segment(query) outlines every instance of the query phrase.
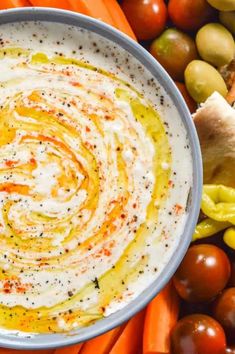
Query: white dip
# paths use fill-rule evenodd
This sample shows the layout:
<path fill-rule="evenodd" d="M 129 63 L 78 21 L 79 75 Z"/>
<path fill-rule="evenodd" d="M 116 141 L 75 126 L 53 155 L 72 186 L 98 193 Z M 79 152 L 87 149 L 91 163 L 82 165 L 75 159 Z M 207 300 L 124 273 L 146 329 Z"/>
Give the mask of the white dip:
<path fill-rule="evenodd" d="M 191 153 L 185 130 L 177 111 L 167 94 L 146 69 L 135 59 L 118 46 L 92 33 L 65 25 L 45 23 L 4 24 L 0 28 L 0 213 L 0 324 L 3 329 L 35 333 L 62 332 L 92 323 L 122 308 L 135 298 L 159 276 L 178 245 L 187 219 L 186 204 L 192 181 L 192 166 Z"/>

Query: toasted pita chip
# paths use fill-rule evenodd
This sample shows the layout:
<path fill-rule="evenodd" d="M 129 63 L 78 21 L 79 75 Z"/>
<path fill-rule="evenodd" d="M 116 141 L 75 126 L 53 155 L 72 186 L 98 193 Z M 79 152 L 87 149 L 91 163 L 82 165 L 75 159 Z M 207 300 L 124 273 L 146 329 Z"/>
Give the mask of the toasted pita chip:
<path fill-rule="evenodd" d="M 193 116 L 194 122 L 196 126 L 199 137 L 203 157 L 204 179 L 204 183 L 224 184 L 228 186 L 235 187 L 235 111 L 219 93 L 214 92 L 196 112 Z"/>

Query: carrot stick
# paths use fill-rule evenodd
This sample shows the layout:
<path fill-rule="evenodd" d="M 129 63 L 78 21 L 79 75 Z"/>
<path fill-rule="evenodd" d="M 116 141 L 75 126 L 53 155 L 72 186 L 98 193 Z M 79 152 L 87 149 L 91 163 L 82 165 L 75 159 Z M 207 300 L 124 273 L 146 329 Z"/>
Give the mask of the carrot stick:
<path fill-rule="evenodd" d="M 33 6 L 46 7 L 51 7 L 65 9 L 70 10 L 72 9 L 68 1 L 69 0 L 30 0 L 30 1 Z"/>
<path fill-rule="evenodd" d="M 113 20 L 108 11 L 103 1 L 101 0 L 68 0 L 69 3 L 72 8 L 73 12 L 74 11 L 80 12 L 84 14 L 101 20 L 113 26 L 114 26 L 114 24 Z"/>
<path fill-rule="evenodd" d="M 28 0 L 0 0 L 0 10 L 3 9 L 19 7 L 30 6 L 30 4 Z"/>
<path fill-rule="evenodd" d="M 54 350 L 53 349 L 47 350 L 16 350 L 12 349 L 0 348 L 0 354 L 53 354 L 54 352 Z"/>
<path fill-rule="evenodd" d="M 83 345 L 83 343 L 81 343 L 79 344 L 67 347 L 61 348 L 56 349 L 54 352 L 54 354 L 76 354 L 80 353 L 81 349 Z M 19 354 L 21 354 L 20 352 Z"/>
<path fill-rule="evenodd" d="M 143 348 L 143 354 L 170 354 L 170 336 L 171 332 L 177 321 L 179 310 L 179 301 L 178 296 L 176 292 L 172 283 L 169 283 L 152 301 L 148 306 L 146 312 L 145 323 L 144 327 Z"/>
<path fill-rule="evenodd" d="M 12 349 L 0 348 L 0 354 L 78 354 L 80 351 L 82 347 L 82 344 L 77 344 L 77 345 L 61 348 L 55 349 L 57 350 L 52 349 L 44 350 L 16 350 Z"/>
<path fill-rule="evenodd" d="M 67 0 L 69 3 L 70 8 L 74 11 L 81 13 L 88 16 L 93 16 L 90 14 L 89 7 L 87 5 L 85 0 Z"/>
<path fill-rule="evenodd" d="M 118 0 L 103 0 L 103 1 L 111 16 L 113 21 L 116 28 L 128 35 L 133 39 L 136 40 L 136 37 L 128 21 L 127 20 L 125 15 L 117 1 Z"/>
<path fill-rule="evenodd" d="M 81 352 L 81 354 L 107 354 L 111 351 L 110 350 L 123 330 L 123 326 L 115 328 L 114 329 L 108 332 L 104 333 L 104 334 L 89 341 L 85 343 Z"/>
<path fill-rule="evenodd" d="M 130 320 L 129 321 L 115 344 L 109 354 L 136 354 L 141 346 L 142 346 L 142 338 L 144 323 L 145 311 L 141 311 Z"/>

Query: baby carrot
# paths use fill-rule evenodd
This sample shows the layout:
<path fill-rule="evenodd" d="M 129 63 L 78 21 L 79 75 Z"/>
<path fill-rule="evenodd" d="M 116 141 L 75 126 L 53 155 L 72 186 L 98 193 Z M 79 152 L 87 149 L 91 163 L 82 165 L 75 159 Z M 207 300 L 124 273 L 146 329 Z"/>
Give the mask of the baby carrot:
<path fill-rule="evenodd" d="M 95 338 L 85 343 L 83 348 L 81 352 L 81 354 L 93 354 L 91 353 L 98 354 L 108 354 L 119 336 L 121 334 L 123 327 L 117 327 L 112 330 L 107 332 L 102 335 Z"/>
<path fill-rule="evenodd" d="M 1 0 L 0 3 L 0 7 L 1 11 L 3 9 L 19 7 L 30 6 L 30 4 L 28 0 Z"/>
<path fill-rule="evenodd" d="M 16 350 L 12 349 L 0 348 L 0 354 L 53 354 L 54 352 L 54 350 L 53 349 L 43 350 Z"/>
<path fill-rule="evenodd" d="M 171 332 L 177 321 L 179 310 L 179 301 L 178 296 L 172 283 L 169 283 L 152 301 L 148 306 L 146 311 L 146 315 L 144 328 L 143 345 L 143 354 L 170 354 L 170 338 Z"/>
<path fill-rule="evenodd" d="M 123 331 L 111 350 L 109 354 L 136 354 L 141 347 L 142 345 L 142 339 L 144 323 L 145 311 L 141 311 L 130 320 L 129 321 L 126 325 Z"/>
<path fill-rule="evenodd" d="M 54 352 L 54 354 L 76 354 L 80 353 L 81 349 L 83 345 L 83 343 L 81 343 L 76 345 L 60 348 L 56 349 Z"/>
<path fill-rule="evenodd" d="M 33 6 L 48 7 L 52 7 L 64 9 L 70 10 L 72 9 L 68 1 L 69 0 L 30 0 L 30 1 Z"/>
<path fill-rule="evenodd" d="M 136 40 L 136 37 L 128 21 L 127 20 L 125 15 L 117 1 L 118 0 L 103 0 L 104 3 L 111 16 L 114 23 L 114 26 L 121 31 L 128 35 L 133 39 Z"/>
<path fill-rule="evenodd" d="M 69 3 L 73 11 L 76 11 L 103 21 L 113 26 L 114 26 L 114 23 L 112 18 L 103 1 L 103 0 L 92 0 L 68 0 Z"/>

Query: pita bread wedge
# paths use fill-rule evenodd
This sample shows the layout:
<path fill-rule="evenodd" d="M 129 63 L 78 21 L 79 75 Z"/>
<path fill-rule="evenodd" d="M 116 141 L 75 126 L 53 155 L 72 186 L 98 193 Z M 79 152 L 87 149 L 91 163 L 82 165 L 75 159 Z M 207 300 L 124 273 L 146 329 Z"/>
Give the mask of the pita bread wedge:
<path fill-rule="evenodd" d="M 204 183 L 208 183 L 223 184 L 228 186 L 235 187 L 235 111 L 219 93 L 214 92 L 207 100 L 196 112 L 193 117 L 199 137 L 203 157 L 204 179 Z"/>

